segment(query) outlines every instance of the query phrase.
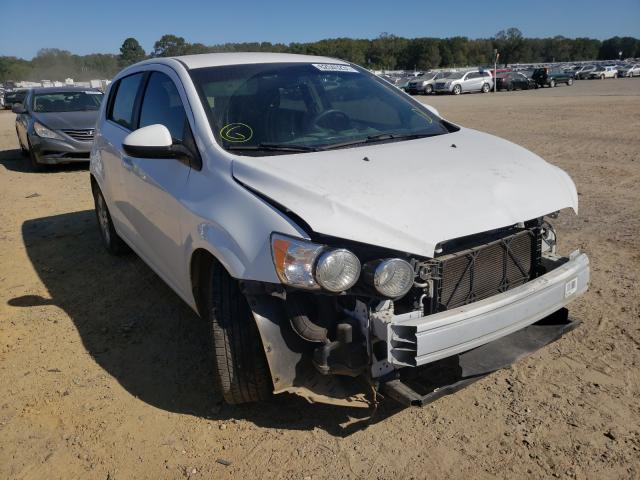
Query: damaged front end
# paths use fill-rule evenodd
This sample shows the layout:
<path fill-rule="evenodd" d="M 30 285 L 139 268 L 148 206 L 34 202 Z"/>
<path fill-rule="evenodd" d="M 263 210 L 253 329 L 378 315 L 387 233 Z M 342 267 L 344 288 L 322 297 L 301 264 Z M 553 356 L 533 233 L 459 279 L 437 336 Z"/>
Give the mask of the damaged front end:
<path fill-rule="evenodd" d="M 440 243 L 433 258 L 421 258 L 364 244 L 316 235 L 309 241 L 274 234 L 272 240 L 274 264 L 282 285 L 242 282 L 243 288 L 254 314 L 271 372 L 275 393 L 288 392 L 299 394 L 311 402 L 366 407 L 376 403 L 379 395 L 392 398 L 406 405 L 423 405 L 465 386 L 487 374 L 504 367 L 549 343 L 577 325 L 568 319 L 564 306 L 588 289 L 589 265 L 587 256 L 576 251 L 570 257 L 558 257 L 555 252 L 555 230 L 543 217 L 508 227 Z"/>

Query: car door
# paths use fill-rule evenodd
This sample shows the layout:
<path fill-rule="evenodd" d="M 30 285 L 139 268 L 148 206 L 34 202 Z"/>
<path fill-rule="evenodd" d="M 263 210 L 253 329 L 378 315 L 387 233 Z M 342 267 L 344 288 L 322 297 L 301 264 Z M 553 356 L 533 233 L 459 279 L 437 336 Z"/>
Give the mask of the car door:
<path fill-rule="evenodd" d="M 130 219 L 134 229 L 134 241 L 138 248 L 139 252 L 161 277 L 175 289 L 188 296 L 183 287 L 189 283 L 185 281 L 184 243 L 180 220 L 183 214 L 184 208 L 181 202 L 185 195 L 185 188 L 191 167 L 188 161 L 164 158 L 137 158 L 123 155 L 124 181 L 130 213 Z M 198 156 L 185 106 L 186 96 L 177 76 L 168 68 L 157 65 L 158 69 L 149 72 L 141 98 L 138 119 L 138 128 L 156 124 L 161 124 L 167 127 L 175 143 L 182 143 L 193 151 Z"/>
<path fill-rule="evenodd" d="M 133 214 L 129 204 L 124 181 L 126 170 L 124 169 L 125 155 L 122 149 L 122 144 L 125 137 L 134 130 L 137 120 L 137 112 L 136 107 L 139 103 L 142 89 L 147 72 L 137 72 L 117 80 L 110 88 L 106 108 L 105 120 L 100 123 L 100 131 L 95 140 L 96 159 L 102 176 L 106 181 L 102 183 L 103 194 L 107 202 L 113 223 L 120 236 L 135 247 L 135 231 L 132 221 Z"/>
<path fill-rule="evenodd" d="M 467 75 L 469 80 L 467 83 L 468 86 L 467 91 L 480 91 L 484 82 L 484 78 L 481 72 L 472 72 Z"/>

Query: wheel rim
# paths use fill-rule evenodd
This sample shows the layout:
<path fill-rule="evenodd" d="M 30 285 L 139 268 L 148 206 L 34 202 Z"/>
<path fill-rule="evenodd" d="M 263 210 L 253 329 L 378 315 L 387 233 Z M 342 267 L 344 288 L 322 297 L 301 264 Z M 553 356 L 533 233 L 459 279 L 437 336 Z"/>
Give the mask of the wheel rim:
<path fill-rule="evenodd" d="M 98 192 L 97 199 L 97 214 L 99 222 L 100 229 L 104 239 L 107 244 L 111 243 L 110 242 L 109 219 L 108 214 L 104 200 L 103 196 Z"/>
<path fill-rule="evenodd" d="M 454 94 L 459 94 L 461 90 L 460 86 L 456 85 L 454 88 Z"/>

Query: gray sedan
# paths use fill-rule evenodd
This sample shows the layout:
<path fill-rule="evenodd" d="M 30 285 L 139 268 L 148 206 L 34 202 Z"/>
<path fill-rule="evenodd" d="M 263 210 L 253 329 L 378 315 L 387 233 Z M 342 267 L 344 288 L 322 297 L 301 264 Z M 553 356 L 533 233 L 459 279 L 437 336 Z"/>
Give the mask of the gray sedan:
<path fill-rule="evenodd" d="M 82 161 L 87 162 L 89 158 L 97 116 L 103 96 L 102 92 L 92 89 L 85 89 L 77 87 L 65 87 L 61 88 L 39 88 L 30 90 L 21 104 L 14 104 L 12 110 L 16 115 L 16 130 L 20 147 L 23 153 L 29 156 L 33 169 L 40 170 L 45 165 L 49 165 Z"/>

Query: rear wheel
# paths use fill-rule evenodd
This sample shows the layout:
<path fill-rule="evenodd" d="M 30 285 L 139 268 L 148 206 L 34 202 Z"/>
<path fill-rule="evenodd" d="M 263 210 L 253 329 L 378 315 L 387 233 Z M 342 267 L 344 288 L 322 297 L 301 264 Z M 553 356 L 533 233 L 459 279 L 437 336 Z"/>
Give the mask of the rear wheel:
<path fill-rule="evenodd" d="M 128 252 L 129 248 L 126 244 L 116 232 L 105 200 L 97 184 L 93 189 L 94 202 L 96 214 L 103 243 L 108 252 L 114 255 L 121 255 Z"/>
<path fill-rule="evenodd" d="M 259 333 L 247 300 L 240 290 L 238 282 L 229 275 L 221 265 L 214 263 L 209 273 L 205 286 L 206 298 L 205 302 L 206 313 L 212 329 L 214 358 L 214 379 L 216 386 L 222 393 L 225 401 L 230 404 L 239 404 L 265 400 L 271 396 L 273 390 L 270 373 Z"/>
<path fill-rule="evenodd" d="M 490 85 L 488 83 L 484 83 L 481 89 L 481 92 L 484 93 L 488 93 L 490 90 Z"/>

